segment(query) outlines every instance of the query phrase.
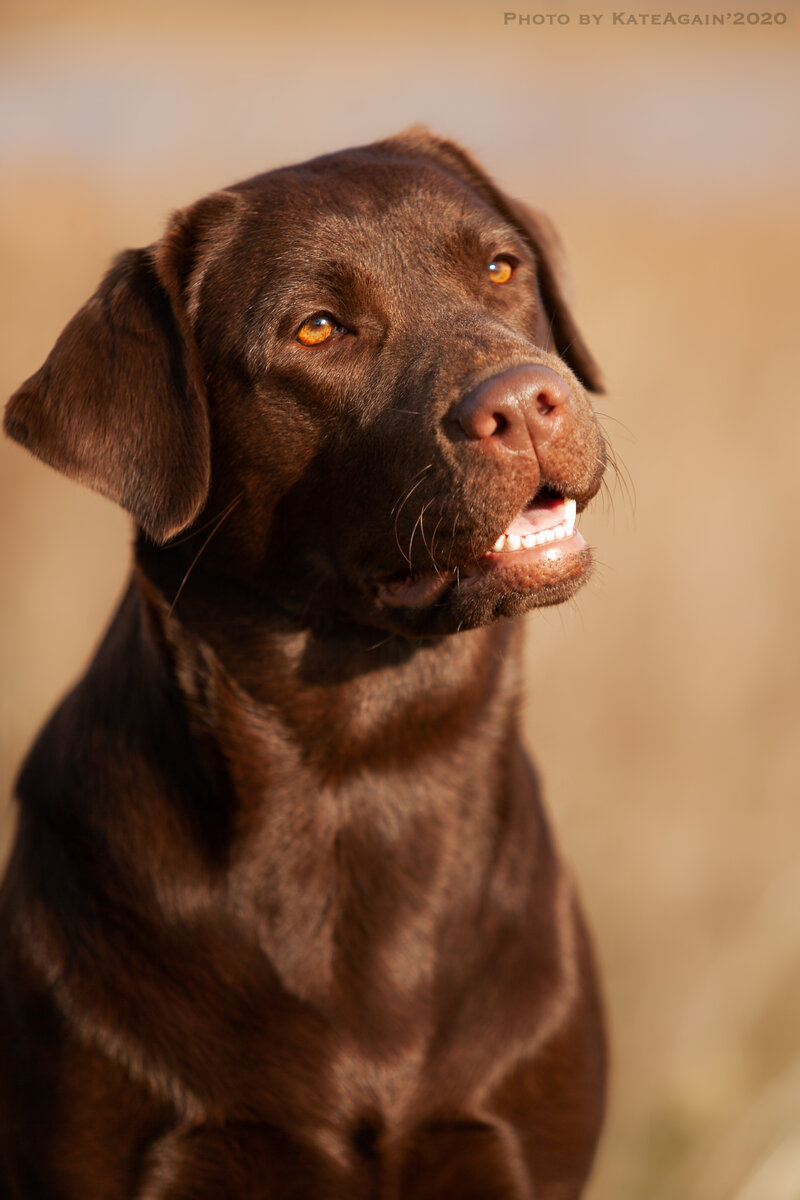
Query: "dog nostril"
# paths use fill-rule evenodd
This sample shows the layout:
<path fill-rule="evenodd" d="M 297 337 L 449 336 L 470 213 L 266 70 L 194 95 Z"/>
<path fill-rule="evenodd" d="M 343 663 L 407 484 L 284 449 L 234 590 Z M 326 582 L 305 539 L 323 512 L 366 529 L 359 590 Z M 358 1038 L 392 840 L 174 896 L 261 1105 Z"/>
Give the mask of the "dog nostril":
<path fill-rule="evenodd" d="M 486 452 L 493 453 L 504 450 L 527 453 L 535 452 L 535 438 L 552 437 L 559 425 L 558 418 L 563 409 L 569 410 L 570 395 L 568 382 L 551 369 L 537 364 L 521 364 L 486 379 L 457 401 L 454 415 L 462 431 L 470 441 L 483 442 Z"/>

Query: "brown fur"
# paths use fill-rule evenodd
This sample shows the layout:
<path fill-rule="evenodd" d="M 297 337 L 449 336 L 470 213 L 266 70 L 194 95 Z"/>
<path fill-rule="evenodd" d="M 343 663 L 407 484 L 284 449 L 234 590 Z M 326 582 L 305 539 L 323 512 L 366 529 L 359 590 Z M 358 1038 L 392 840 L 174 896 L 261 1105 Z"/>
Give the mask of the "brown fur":
<path fill-rule="evenodd" d="M 590 952 L 569 879 L 556 854 L 517 733 L 519 626 L 505 617 L 567 598 L 588 574 L 589 551 L 488 569 L 486 551 L 531 496 L 560 491 L 584 506 L 600 486 L 604 448 L 585 393 L 600 379 L 563 299 L 550 226 L 504 196 L 458 147 L 420 131 L 253 178 L 178 213 L 157 245 L 123 254 L 6 412 L 6 431 L 44 460 L 124 504 L 139 525 L 133 581 L 88 672 L 46 725 L 20 773 L 18 838 L 2 894 L 2 1083 L 0 1087 L 0 1189 L 13 1200 L 215 1200 L 229 1198 L 568 1200 L 579 1195 L 593 1156 L 604 1100 L 604 1041 Z M 324 310 L 342 323 L 331 342 L 309 349 L 294 338 L 302 321 Z M 497 396 L 517 442 L 475 435 L 467 421 L 488 416 Z M 484 266 L 501 252 L 516 260 L 513 282 L 496 288 Z M 554 379 L 560 407 L 539 403 Z"/>

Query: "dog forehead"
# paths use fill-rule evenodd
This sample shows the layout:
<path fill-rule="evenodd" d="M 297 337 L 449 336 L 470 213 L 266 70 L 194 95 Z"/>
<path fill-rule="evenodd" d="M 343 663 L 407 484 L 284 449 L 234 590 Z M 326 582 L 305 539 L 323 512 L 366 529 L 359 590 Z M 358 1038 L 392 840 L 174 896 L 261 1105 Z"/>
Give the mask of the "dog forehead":
<path fill-rule="evenodd" d="M 437 252 L 444 242 L 451 243 L 459 238 L 488 240 L 506 237 L 512 230 L 500 213 L 463 181 L 438 164 L 400 160 L 357 152 L 345 152 L 256 177 L 237 188 L 245 201 L 248 216 L 242 233 L 254 252 L 265 259 L 294 255 L 309 265 L 329 259 L 332 251 L 340 258 L 352 256 L 354 260 L 380 259 L 396 251 L 407 264 L 411 257 Z"/>

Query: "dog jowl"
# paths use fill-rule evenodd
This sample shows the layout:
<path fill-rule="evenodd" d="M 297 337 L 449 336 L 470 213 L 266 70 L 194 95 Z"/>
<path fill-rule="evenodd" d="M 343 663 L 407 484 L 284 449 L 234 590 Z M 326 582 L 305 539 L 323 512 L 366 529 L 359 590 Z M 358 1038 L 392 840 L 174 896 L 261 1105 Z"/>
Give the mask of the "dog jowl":
<path fill-rule="evenodd" d="M 558 243 L 547 220 L 505 195 L 457 145 L 418 131 L 251 178 L 178 212 L 157 244 L 122 255 L 6 410 L 6 432 L 48 463 L 116 500 L 132 514 L 138 530 L 132 582 L 88 671 L 41 732 L 18 777 L 19 831 L 1 900 L 5 1038 L 0 1083 L 0 1177 L 10 1197 L 133 1197 L 505 1198 L 577 1198 L 590 1168 L 602 1116 L 605 1042 L 591 953 L 570 880 L 554 846 L 517 730 L 520 612 L 567 600 L 590 574 L 591 554 L 575 523 L 602 483 L 606 449 L 587 396 L 601 380 L 561 292 Z"/>

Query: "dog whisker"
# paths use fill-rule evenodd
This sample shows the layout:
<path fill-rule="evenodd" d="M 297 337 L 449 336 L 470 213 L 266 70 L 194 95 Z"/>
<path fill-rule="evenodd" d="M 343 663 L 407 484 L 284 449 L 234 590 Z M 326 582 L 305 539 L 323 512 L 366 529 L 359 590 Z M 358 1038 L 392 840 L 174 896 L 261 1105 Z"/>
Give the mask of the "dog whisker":
<path fill-rule="evenodd" d="M 414 478 L 411 485 L 396 503 L 392 510 L 392 514 L 394 517 L 393 532 L 396 544 L 401 554 L 410 567 L 412 565 L 410 557 L 406 554 L 401 544 L 399 536 L 398 525 L 399 519 L 403 508 L 408 501 L 415 490 L 423 481 L 425 475 L 432 467 L 434 463 L 431 462 L 421 469 Z"/>
<path fill-rule="evenodd" d="M 441 514 L 434 529 L 431 539 L 431 546 L 429 553 L 432 565 L 436 568 L 437 566 L 435 555 L 435 542 L 437 534 L 445 514 Z"/>
<path fill-rule="evenodd" d="M 410 485 L 391 509 L 391 515 L 398 516 L 407 501 L 415 489 L 422 483 L 425 473 L 432 468 L 433 464 L 431 461 L 414 476 Z"/>
<path fill-rule="evenodd" d="M 418 527 L 422 527 L 423 544 L 424 542 L 424 528 L 422 524 L 424 519 L 424 514 L 426 510 L 433 501 L 429 500 L 423 506 L 415 522 L 410 535 L 408 551 L 406 558 L 410 566 L 412 565 L 412 559 L 413 541 Z"/>
<path fill-rule="evenodd" d="M 213 537 L 241 500 L 243 496 L 239 495 L 223 512 L 216 522 L 195 556 L 183 577 L 168 611 L 168 617 L 172 616 L 176 605 L 194 568 Z"/>
<path fill-rule="evenodd" d="M 371 652 L 380 648 L 390 642 L 392 635 L 390 635 L 367 647 L 368 652 Z"/>
<path fill-rule="evenodd" d="M 432 550 L 426 538 L 424 528 L 424 515 L 428 507 L 434 502 L 430 499 L 423 508 L 420 517 L 420 531 L 423 543 L 434 568 L 436 565 Z M 439 525 L 441 521 L 441 516 L 434 531 L 434 537 Z M 433 540 L 432 538 L 431 545 Z"/>
<path fill-rule="evenodd" d="M 177 536 L 169 541 L 168 545 L 172 547 L 180 545 L 192 539 L 218 521 L 225 518 L 239 502 L 242 496 L 238 496 L 228 504 L 221 514 L 217 514 L 210 518 L 202 524 L 193 528 L 188 532 L 181 536 Z"/>
<path fill-rule="evenodd" d="M 457 510 L 453 518 L 450 541 L 450 545 L 448 549 L 445 567 L 446 571 L 451 569 L 453 557 L 453 550 L 455 542 L 456 532 L 459 519 L 461 514 L 459 510 Z"/>

